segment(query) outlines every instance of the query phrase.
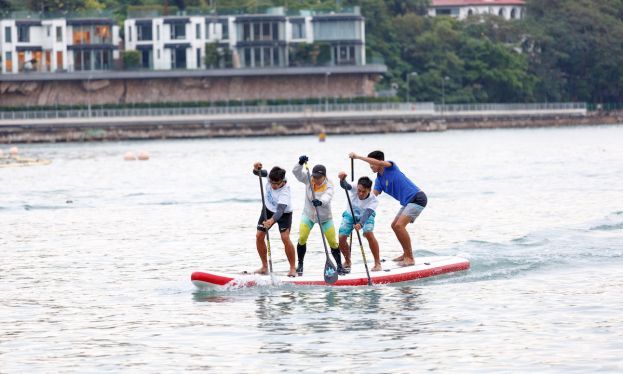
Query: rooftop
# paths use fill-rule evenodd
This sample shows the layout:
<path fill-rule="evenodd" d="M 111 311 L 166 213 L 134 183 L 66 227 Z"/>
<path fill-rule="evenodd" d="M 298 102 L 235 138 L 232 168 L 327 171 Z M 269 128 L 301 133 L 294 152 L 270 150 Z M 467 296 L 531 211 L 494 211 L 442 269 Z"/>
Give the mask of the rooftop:
<path fill-rule="evenodd" d="M 452 6 L 456 7 L 465 6 L 488 6 L 495 5 L 499 6 L 504 5 L 525 5 L 525 0 L 431 0 L 431 7 Z"/>

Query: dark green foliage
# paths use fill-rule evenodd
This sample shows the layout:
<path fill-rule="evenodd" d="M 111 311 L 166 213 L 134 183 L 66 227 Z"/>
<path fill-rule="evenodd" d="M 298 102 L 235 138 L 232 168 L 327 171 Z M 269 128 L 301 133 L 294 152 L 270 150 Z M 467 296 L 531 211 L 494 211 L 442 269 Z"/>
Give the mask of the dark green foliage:
<path fill-rule="evenodd" d="M 131 51 L 126 51 L 122 52 L 122 57 L 124 69 L 129 70 L 136 69 L 140 67 L 141 63 L 141 56 L 139 52 L 130 50 Z"/>
<path fill-rule="evenodd" d="M 504 102 L 557 101 L 623 102 L 623 0 L 527 0 L 525 20 L 506 21 L 498 17 L 473 17 L 461 22 L 445 17 L 431 18 L 426 16 L 429 0 L 171 0 L 166 3 L 172 13 L 181 8 L 193 8 L 226 13 L 234 10 L 253 13 L 271 6 L 284 6 L 290 11 L 301 9 L 336 10 L 342 7 L 360 6 L 366 21 L 366 56 L 368 63 L 385 63 L 389 69 L 379 85 L 382 90 L 397 85 L 399 94 L 404 100 L 409 92 L 410 99 L 440 102 L 444 88 L 446 102 Z M 122 22 L 129 6 L 162 6 L 164 2 L 156 0 L 0 0 L 0 9 L 7 11 L 28 9 L 37 12 L 78 11 L 102 8 L 113 11 L 118 22 Z M 330 45 L 293 45 L 290 50 L 291 66 L 322 65 L 329 62 Z M 217 64 L 212 52 L 208 66 L 231 67 L 231 52 L 227 48 L 218 50 Z"/>

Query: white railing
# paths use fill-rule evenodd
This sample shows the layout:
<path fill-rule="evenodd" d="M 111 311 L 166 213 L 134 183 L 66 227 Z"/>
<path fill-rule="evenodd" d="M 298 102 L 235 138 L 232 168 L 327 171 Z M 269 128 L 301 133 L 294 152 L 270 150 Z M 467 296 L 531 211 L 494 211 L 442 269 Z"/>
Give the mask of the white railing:
<path fill-rule="evenodd" d="M 441 106 L 430 102 L 422 103 L 349 103 L 341 104 L 325 102 L 320 102 L 316 104 L 292 105 L 236 106 L 216 106 L 165 108 L 135 108 L 113 109 L 96 108 L 72 110 L 18 111 L 0 111 L 0 120 L 58 119 L 71 118 L 77 119 L 84 118 L 148 117 L 195 116 L 217 116 L 262 114 L 271 115 L 300 114 L 312 116 L 317 113 L 326 115 L 355 113 L 360 114 L 389 114 L 411 116 L 450 115 L 454 116 L 461 115 L 471 116 L 476 115 L 492 115 L 569 114 L 586 114 L 587 108 L 586 103 L 546 103 L 524 104 L 454 104 Z"/>

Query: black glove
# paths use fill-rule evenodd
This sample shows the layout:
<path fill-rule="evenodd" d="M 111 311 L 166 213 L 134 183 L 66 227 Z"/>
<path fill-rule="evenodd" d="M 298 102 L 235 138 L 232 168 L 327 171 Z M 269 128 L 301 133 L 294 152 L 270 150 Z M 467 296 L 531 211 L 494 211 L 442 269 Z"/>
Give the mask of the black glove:
<path fill-rule="evenodd" d="M 299 165 L 301 165 L 305 164 L 309 160 L 307 156 L 303 155 L 299 157 Z"/>
<path fill-rule="evenodd" d="M 317 207 L 322 206 L 322 201 L 321 201 L 317 199 L 314 199 L 310 202 L 312 202 L 313 206 Z"/>
<path fill-rule="evenodd" d="M 268 176 L 268 172 L 264 169 L 261 170 L 261 171 L 257 169 L 254 169 L 253 172 L 254 175 L 261 175 L 262 177 L 266 177 Z"/>

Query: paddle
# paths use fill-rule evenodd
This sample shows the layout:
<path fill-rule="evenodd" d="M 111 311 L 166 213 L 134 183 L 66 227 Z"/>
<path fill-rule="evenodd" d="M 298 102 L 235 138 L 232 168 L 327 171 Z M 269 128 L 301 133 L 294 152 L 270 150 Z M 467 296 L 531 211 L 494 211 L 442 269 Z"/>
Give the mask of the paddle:
<path fill-rule="evenodd" d="M 258 170 L 259 181 L 262 201 L 262 213 L 264 221 L 268 219 L 267 217 L 265 201 L 264 194 L 263 182 L 262 177 L 268 176 L 268 172 L 265 170 Z M 267 255 L 269 266 L 269 273 L 271 277 L 271 280 L 274 284 L 273 273 L 273 269 L 271 255 L 271 251 L 269 235 L 269 230 L 270 229 L 266 228 L 267 253 Z"/>
<path fill-rule="evenodd" d="M 319 217 L 318 207 L 315 207 L 316 212 L 316 216 L 318 219 L 318 225 L 319 225 L 325 253 L 326 259 L 324 270 L 324 281 L 329 284 L 334 284 L 338 279 L 338 275 L 336 266 L 330 259 L 329 253 L 328 251 L 324 233 Z M 307 163 L 305 163 L 309 184 L 310 189 L 312 194 L 312 199 L 316 199 L 312 184 L 311 177 Z"/>
<path fill-rule="evenodd" d="M 372 283 L 367 263 L 367 261 L 360 234 L 359 231 L 353 228 L 357 235 L 358 240 L 360 245 L 361 252 L 363 259 L 367 276 L 368 281 L 368 285 L 371 287 Z M 350 197 L 348 190 L 345 189 L 346 195 L 347 195 L 347 199 L 351 214 L 353 218 L 353 222 L 355 220 L 355 216 Z M 351 262 L 352 260 L 352 250 L 351 252 Z M 351 239 L 352 237 L 352 231 L 351 233 Z"/>
<path fill-rule="evenodd" d="M 350 158 L 351 162 L 351 183 L 354 183 L 354 159 L 352 158 Z M 352 256 L 352 244 L 353 234 L 351 230 L 349 241 L 349 252 Z M 347 191 L 347 195 L 348 197 L 348 193 Z"/>

